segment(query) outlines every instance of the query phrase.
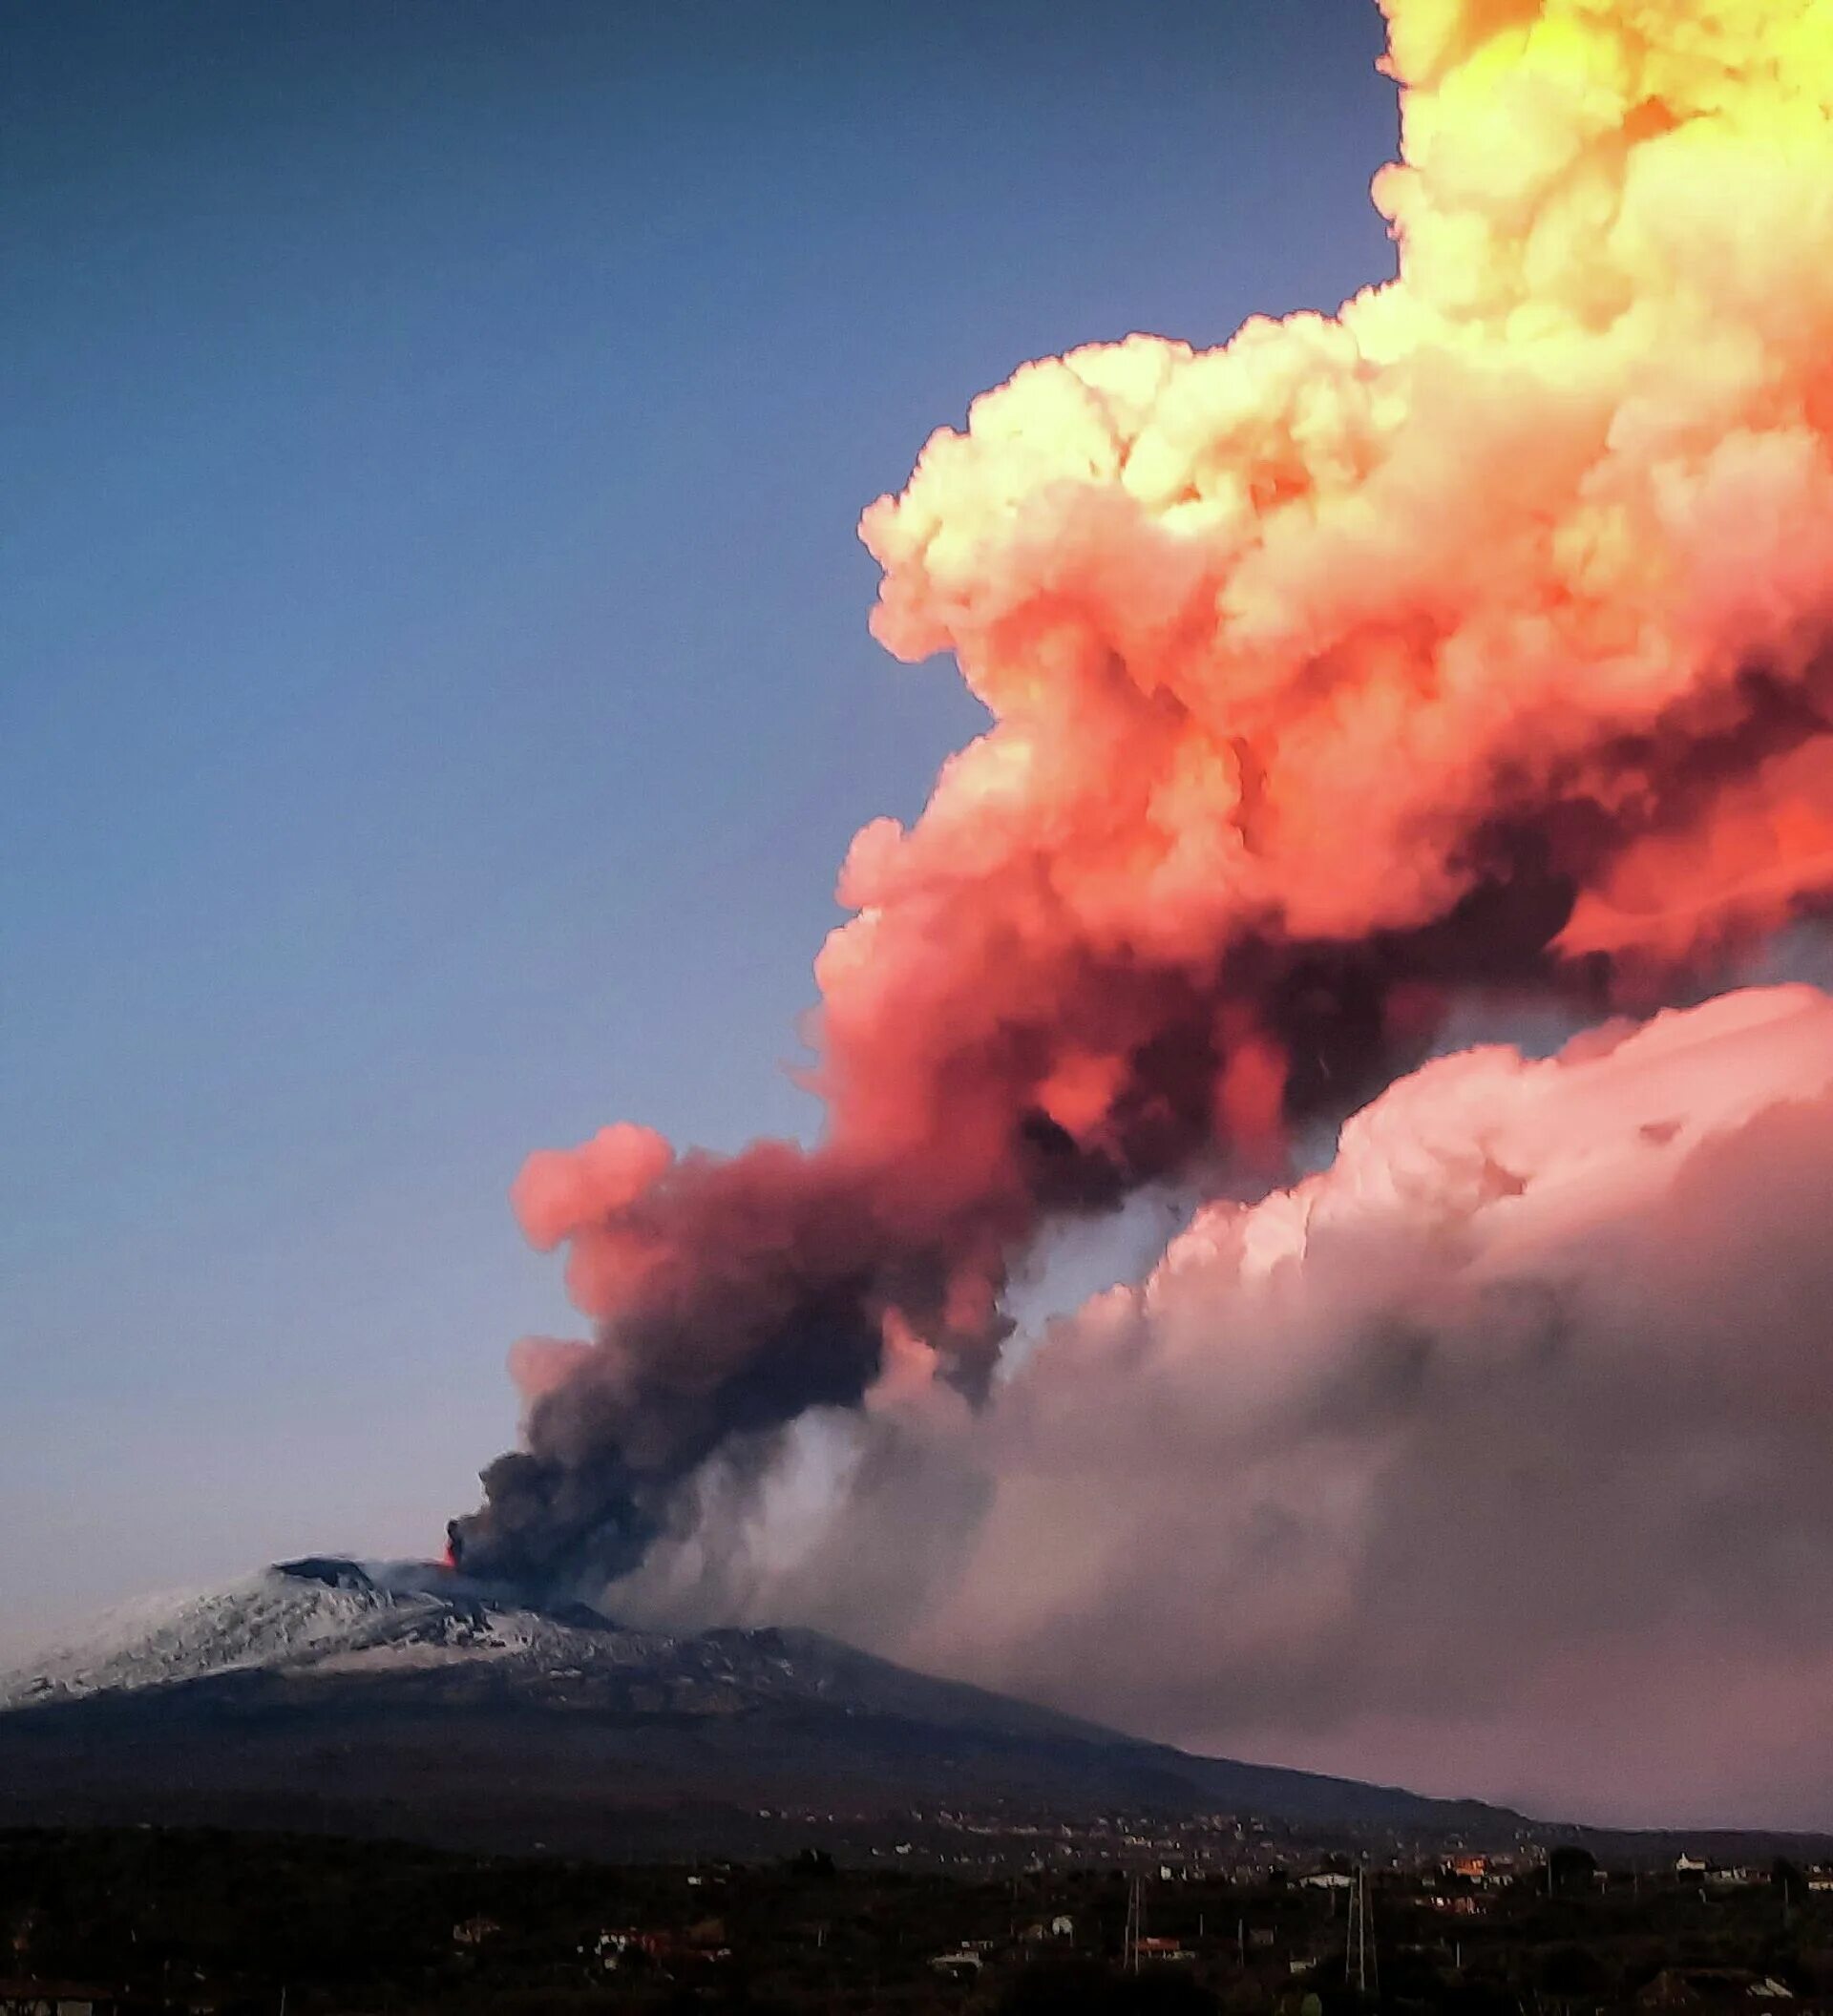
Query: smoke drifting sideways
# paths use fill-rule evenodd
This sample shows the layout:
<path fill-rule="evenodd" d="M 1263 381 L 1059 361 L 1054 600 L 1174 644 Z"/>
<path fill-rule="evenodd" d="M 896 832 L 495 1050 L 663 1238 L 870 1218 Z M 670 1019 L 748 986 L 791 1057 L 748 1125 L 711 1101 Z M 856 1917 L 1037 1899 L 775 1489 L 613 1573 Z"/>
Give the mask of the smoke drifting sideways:
<path fill-rule="evenodd" d="M 1295 1123 L 1340 1114 L 1420 1060 L 1459 991 L 1478 987 L 1644 1009 L 1712 983 L 1727 959 L 1824 898 L 1833 882 L 1833 52 L 1827 0 L 1387 0 L 1403 147 L 1373 187 L 1400 244 L 1399 277 L 1324 316 L 1254 321 L 1214 352 L 1146 335 L 1024 367 L 926 445 L 907 490 L 870 508 L 860 530 L 884 572 L 874 633 L 905 660 L 950 652 L 995 724 L 945 766 L 916 825 L 878 820 L 855 836 L 837 892 L 850 915 L 817 959 L 821 1145 L 682 1155 L 638 1126 L 530 1158 L 514 1201 L 534 1243 L 568 1247 L 567 1283 L 595 1337 L 517 1347 L 525 1445 L 485 1471 L 485 1505 L 451 1528 L 466 1569 L 541 1586 L 623 1575 L 679 1513 L 707 1459 L 821 1407 L 856 1405 L 887 1361 L 919 1357 L 970 1398 L 985 1394 L 1004 1337 L 1007 1271 L 1045 1227 L 1167 1178 L 1217 1183 L 1231 1166 L 1275 1171 Z"/>
<path fill-rule="evenodd" d="M 633 1616 L 807 1619 L 893 1656 L 1173 1740 L 1612 1822 L 1823 1826 L 1833 1769 L 1833 997 L 1797 985 L 1730 993 L 1691 1010 L 1587 1032 L 1541 1061 L 1495 1045 L 1432 1060 L 1349 1121 L 1330 1166 L 1256 1203 L 1206 1206 L 1142 1286 L 1114 1288 L 1051 1328 L 978 1409 L 935 1382 L 883 1375 L 861 1413 L 811 1416 L 761 1495 L 709 1469 L 695 1530 L 662 1544 L 619 1598 Z"/>

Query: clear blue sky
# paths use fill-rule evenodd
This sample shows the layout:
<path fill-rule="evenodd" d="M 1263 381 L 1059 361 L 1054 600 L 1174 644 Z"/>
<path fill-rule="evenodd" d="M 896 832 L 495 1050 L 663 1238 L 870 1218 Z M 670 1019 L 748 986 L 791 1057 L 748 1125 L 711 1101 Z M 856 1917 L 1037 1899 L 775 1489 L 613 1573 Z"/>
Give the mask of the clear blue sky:
<path fill-rule="evenodd" d="M 502 1353 L 520 1330 L 570 1328 L 554 1263 L 522 1249 L 504 1198 L 522 1153 L 628 1116 L 717 1147 L 820 1119 L 784 1077 L 847 837 L 871 814 L 916 811 L 938 759 L 977 725 L 948 666 L 896 667 L 865 633 L 875 573 L 852 531 L 861 506 L 902 480 L 925 436 L 1024 358 L 1140 327 L 1213 343 L 1252 311 L 1328 306 L 1393 264 L 1365 184 L 1394 142 L 1373 0 L 833 1 L 326 0 L 290 8 L 231 0 L 12 0 L 0 109 L 10 302 L 0 331 L 8 448 L 0 708 L 0 1653 L 118 1594 L 232 1572 L 288 1550 L 426 1551 L 515 1424 Z"/>

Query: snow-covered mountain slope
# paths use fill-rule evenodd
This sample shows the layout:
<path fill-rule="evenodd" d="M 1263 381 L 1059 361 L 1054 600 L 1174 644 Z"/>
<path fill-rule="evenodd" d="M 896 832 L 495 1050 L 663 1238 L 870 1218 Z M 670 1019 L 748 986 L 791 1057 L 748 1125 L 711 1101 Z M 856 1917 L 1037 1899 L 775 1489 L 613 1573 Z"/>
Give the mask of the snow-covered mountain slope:
<path fill-rule="evenodd" d="M 715 1630 L 683 1637 L 623 1628 L 582 1604 L 540 1609 L 427 1564 L 362 1564 L 335 1557 L 307 1557 L 213 1588 L 145 1599 L 109 1612 L 77 1639 L 0 1675 L 0 1711 L 40 1707 L 247 1674 L 298 1683 L 388 1686 L 392 1694 L 491 1695 L 535 1705 L 719 1714 L 748 1706 L 803 1702 L 857 1713 L 899 1716 L 941 1728 L 974 1726 L 1015 1735 L 1115 1738 L 1048 1711 L 907 1670 L 810 1631 L 791 1629 Z"/>
<path fill-rule="evenodd" d="M 625 1628 L 580 1604 L 544 1609 L 432 1565 L 310 1558 L 274 1565 L 223 1586 L 139 1602 L 112 1612 L 74 1642 L 0 1676 L 0 1825 L 95 1818 L 376 1830 L 484 1845 L 528 1838 L 622 1853 L 658 1815 L 711 1815 L 703 1844 L 732 1838 L 733 1817 L 805 1806 L 885 1814 L 936 1806 L 1049 1815 L 1231 1811 L 1310 1824 L 1454 1827 L 1509 1838 L 1516 1817 L 1307 1774 L 1189 1755 L 984 1690 L 906 1670 L 806 1629 L 719 1629 L 681 1636 Z"/>
<path fill-rule="evenodd" d="M 365 1564 L 334 1558 L 306 1558 L 210 1588 L 151 1596 L 110 1610 L 72 1643 L 47 1651 L 0 1678 L 0 1709 L 161 1686 L 248 1669 L 301 1673 L 425 1663 L 443 1655 L 461 1658 L 529 1657 L 564 1663 L 577 1648 L 578 1624 L 485 1598 L 467 1585 L 421 1565 Z M 581 1612 L 599 1634 L 608 1629 L 604 1621 Z"/>

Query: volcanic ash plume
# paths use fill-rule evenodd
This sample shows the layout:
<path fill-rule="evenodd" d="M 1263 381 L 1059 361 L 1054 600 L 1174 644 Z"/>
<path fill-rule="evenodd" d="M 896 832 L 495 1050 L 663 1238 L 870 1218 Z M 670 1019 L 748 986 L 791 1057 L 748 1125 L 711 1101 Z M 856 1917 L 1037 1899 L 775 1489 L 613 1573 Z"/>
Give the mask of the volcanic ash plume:
<path fill-rule="evenodd" d="M 568 1283 L 596 1341 L 521 1349 L 526 1448 L 491 1466 L 484 1508 L 453 1528 L 467 1565 L 538 1583 L 630 1568 L 708 1455 L 817 1407 L 855 1403 L 893 1348 L 974 1396 L 985 1389 L 1002 1335 L 1005 1269 L 1052 1217 L 1107 1208 L 1142 1183 L 1274 1161 L 1295 1118 L 1347 1106 L 1419 1060 L 1457 990 L 1485 985 L 1649 1004 L 1820 899 L 1833 872 L 1833 12 L 1827 0 L 1390 0 L 1390 68 L 1401 86 L 1403 157 L 1374 183 L 1400 245 L 1400 277 L 1326 317 L 1252 322 L 1218 351 L 1142 336 L 1025 367 L 926 446 L 907 490 L 870 508 L 861 533 L 885 571 L 874 631 L 901 658 L 950 651 L 996 724 L 945 766 L 918 823 L 874 822 L 854 839 L 838 890 L 852 915 L 819 956 L 822 1146 L 684 1156 L 634 1126 L 528 1163 L 515 1199 L 531 1239 L 569 1248 Z"/>
<path fill-rule="evenodd" d="M 642 1608 L 806 1618 L 917 1663 L 1183 1741 L 1601 1818 L 1824 1825 L 1833 1764 L 1833 997 L 1801 986 L 1742 991 L 1648 1022 L 1590 1031 L 1542 1061 L 1495 1045 L 1432 1060 L 1347 1122 L 1332 1166 L 1253 1205 L 1206 1206 L 1141 1288 L 1114 1288 L 1053 1327 L 978 1410 L 942 1392 L 881 1380 L 863 1414 L 813 1418 L 795 1438 L 820 1494 L 797 1493 L 793 1463 L 762 1503 L 657 1550 L 620 1600 Z"/>

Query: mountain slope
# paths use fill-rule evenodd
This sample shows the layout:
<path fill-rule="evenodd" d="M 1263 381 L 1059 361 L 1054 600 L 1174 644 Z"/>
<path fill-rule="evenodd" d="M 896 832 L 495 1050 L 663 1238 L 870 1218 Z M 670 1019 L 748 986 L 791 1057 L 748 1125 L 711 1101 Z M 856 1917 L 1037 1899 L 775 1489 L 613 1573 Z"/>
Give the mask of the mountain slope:
<path fill-rule="evenodd" d="M 1079 1818 L 1120 1810 L 1174 1816 L 1221 1810 L 1319 1830 L 1377 1828 L 1512 1838 L 1524 1824 L 1512 1814 L 1310 1774 L 1190 1756 L 973 1688 L 918 1674 L 804 1629 L 718 1630 L 684 1637 L 626 1629 L 582 1606 L 537 1610 L 424 1564 L 380 1568 L 331 1558 L 283 1564 L 223 1587 L 128 1606 L 83 1638 L 0 1681 L 0 1820 L 179 1819 L 390 1832 L 483 1847 L 549 1843 L 614 1853 L 750 1845 L 760 1812 L 836 1816 L 862 1829 L 939 1806 L 1016 1816 Z"/>
<path fill-rule="evenodd" d="M 284 1564 L 221 1587 L 145 1600 L 107 1614 L 83 1638 L 0 1677 L 0 1710 L 54 1705 L 245 1674 L 359 1687 L 386 1682 L 399 1698 L 515 1698 L 528 1705 L 718 1714 L 745 1707 L 804 1703 L 1002 1734 L 1105 1742 L 1126 1739 L 1062 1714 L 961 1684 L 915 1673 L 808 1629 L 723 1629 L 684 1637 L 624 1628 L 583 1605 L 536 1609 L 424 1564 L 372 1565 L 320 1556 Z"/>

